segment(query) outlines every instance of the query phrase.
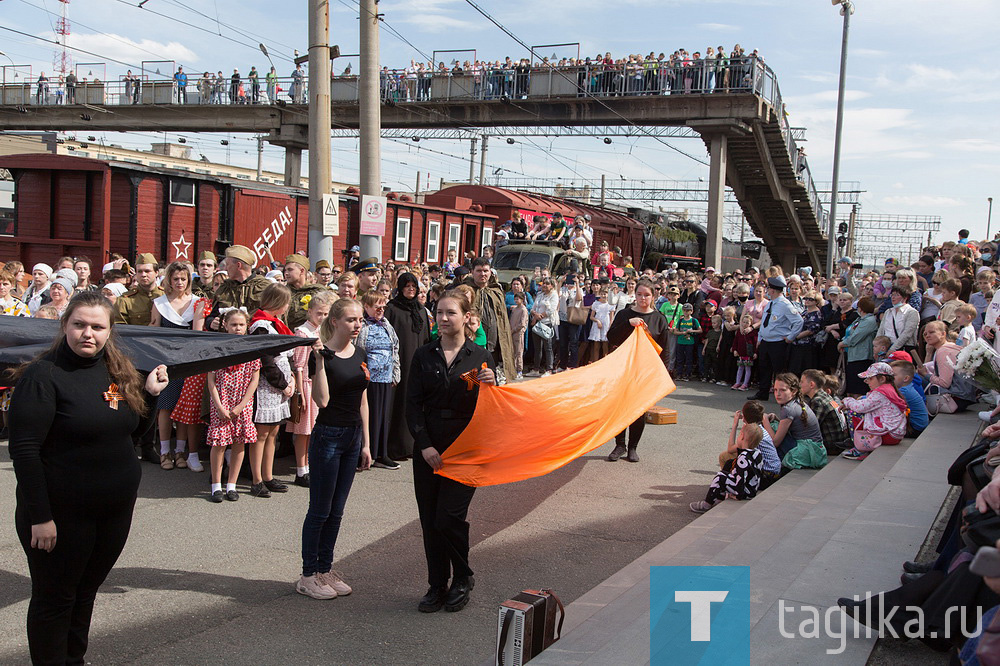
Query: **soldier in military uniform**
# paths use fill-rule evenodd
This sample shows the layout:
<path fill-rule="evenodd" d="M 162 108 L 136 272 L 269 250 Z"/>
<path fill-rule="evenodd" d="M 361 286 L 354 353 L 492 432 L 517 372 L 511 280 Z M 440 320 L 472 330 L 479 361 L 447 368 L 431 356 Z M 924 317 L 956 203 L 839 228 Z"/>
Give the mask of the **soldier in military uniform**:
<path fill-rule="evenodd" d="M 114 323 L 149 326 L 154 302 L 152 301 L 165 293 L 156 285 L 157 269 L 157 260 L 151 253 L 138 254 L 135 267 L 135 279 L 134 286 L 116 300 L 114 307 Z M 144 461 L 156 464 L 160 462 L 159 452 L 153 445 L 154 429 L 149 429 L 143 436 L 133 438 L 133 443 L 138 450 L 137 455 Z"/>
<path fill-rule="evenodd" d="M 207 298 L 212 298 L 214 294 L 214 277 L 218 267 L 217 259 L 213 252 L 208 251 L 204 251 L 198 254 L 197 269 L 197 275 L 193 278 L 192 291 L 196 296 Z"/>
<path fill-rule="evenodd" d="M 156 285 L 157 269 L 157 260 L 151 253 L 143 253 L 138 256 L 135 268 L 136 272 L 134 286 L 123 295 L 118 298 L 115 304 L 114 324 L 146 325 L 150 325 L 153 300 L 165 293 Z"/>
<path fill-rule="evenodd" d="M 299 254 L 290 254 L 285 259 L 284 271 L 285 283 L 292 293 L 289 309 L 284 318 L 289 328 L 293 330 L 305 322 L 307 318 L 308 303 L 317 292 L 328 291 L 328 287 L 318 284 L 307 284 L 307 278 L 310 262 L 308 258 Z"/>
<path fill-rule="evenodd" d="M 257 258 L 253 251 L 243 245 L 232 245 L 225 252 L 227 270 L 229 278 L 222 283 L 214 294 L 214 303 L 206 324 L 213 330 L 219 330 L 219 308 L 245 307 L 251 315 L 258 309 L 262 292 L 271 282 L 262 276 L 253 275 L 252 271 L 257 262 Z"/>
<path fill-rule="evenodd" d="M 326 287 L 330 287 L 333 277 L 333 271 L 329 262 L 325 260 L 319 260 L 314 267 L 317 283 Z"/>
<path fill-rule="evenodd" d="M 378 265 L 378 261 L 374 256 L 360 260 L 351 267 L 350 271 L 354 273 L 358 276 L 358 285 L 356 298 L 360 301 L 366 292 L 375 289 L 379 280 L 380 272 Z"/>

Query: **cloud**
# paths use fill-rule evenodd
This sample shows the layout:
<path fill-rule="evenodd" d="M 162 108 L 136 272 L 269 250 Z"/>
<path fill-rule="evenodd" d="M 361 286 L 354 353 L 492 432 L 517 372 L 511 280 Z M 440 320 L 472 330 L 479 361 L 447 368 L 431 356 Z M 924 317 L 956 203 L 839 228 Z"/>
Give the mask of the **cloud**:
<path fill-rule="evenodd" d="M 969 152 L 984 152 L 989 153 L 996 152 L 1000 152 L 1000 142 L 979 138 L 965 138 L 952 141 L 949 145 L 952 149 Z"/>
<path fill-rule="evenodd" d="M 785 98 L 786 105 L 796 105 L 807 106 L 813 103 L 836 103 L 838 99 L 839 91 L 832 89 L 818 92 L 803 96 L 793 96 Z M 845 102 L 854 102 L 871 97 L 871 93 L 860 90 L 849 89 L 845 91 Z"/>
<path fill-rule="evenodd" d="M 429 33 L 438 33 L 457 30 L 468 31 L 481 30 L 484 25 L 440 14 L 426 13 L 417 13 L 402 19 L 401 22 L 416 26 L 423 31 Z"/>
<path fill-rule="evenodd" d="M 723 32 L 737 32 L 743 29 L 739 26 L 721 23 L 713 23 L 701 23 L 696 26 L 698 29 L 706 31 Z"/>
<path fill-rule="evenodd" d="M 149 39 L 136 40 L 114 34 L 75 33 L 68 38 L 67 45 L 101 54 L 101 58 L 118 60 L 136 65 L 145 60 L 172 60 L 181 64 L 193 64 L 198 62 L 198 55 L 180 42 L 161 42 Z M 74 58 L 80 60 L 87 56 L 79 52 Z M 47 38 L 53 38 L 50 32 Z"/>
<path fill-rule="evenodd" d="M 882 203 L 890 205 L 902 206 L 923 207 L 950 208 L 961 207 L 966 205 L 964 201 L 960 199 L 944 196 L 922 195 L 898 196 L 890 196 L 881 198 Z"/>
<path fill-rule="evenodd" d="M 872 57 L 884 57 L 888 55 L 888 52 L 883 50 L 867 48 L 851 48 L 849 54 L 853 56 Z"/>

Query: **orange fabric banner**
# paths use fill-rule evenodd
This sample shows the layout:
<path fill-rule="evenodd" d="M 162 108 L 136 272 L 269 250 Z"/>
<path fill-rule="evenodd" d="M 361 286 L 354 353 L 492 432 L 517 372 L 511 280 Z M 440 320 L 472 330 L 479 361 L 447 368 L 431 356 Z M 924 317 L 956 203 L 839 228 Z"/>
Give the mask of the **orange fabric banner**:
<path fill-rule="evenodd" d="M 660 349 L 644 327 L 638 327 L 620 347 L 603 359 L 590 365 L 522 383 L 499 386 L 481 385 L 473 420 L 458 438 L 442 455 L 443 466 L 438 473 L 467 485 L 479 487 L 513 482 L 544 475 L 605 444 L 676 387 L 659 356 Z"/>

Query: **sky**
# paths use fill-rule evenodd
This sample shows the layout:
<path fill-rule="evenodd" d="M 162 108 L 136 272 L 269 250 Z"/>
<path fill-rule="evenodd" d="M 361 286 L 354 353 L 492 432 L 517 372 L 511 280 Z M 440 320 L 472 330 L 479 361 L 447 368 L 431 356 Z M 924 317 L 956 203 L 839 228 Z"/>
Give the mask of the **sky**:
<path fill-rule="evenodd" d="M 992 116 L 1000 97 L 1000 74 L 986 56 L 1000 24 L 1000 3 L 990 0 L 859 0 L 851 22 L 841 180 L 860 183 L 862 215 L 940 215 L 943 224 L 935 242 L 956 238 L 958 229 L 969 228 L 974 239 L 986 237 L 988 199 L 1000 190 L 1000 135 Z M 756 48 L 777 76 L 792 127 L 806 127 L 806 149 L 815 181 L 831 182 L 843 18 L 829 0 L 643 0 L 597 1 L 508 0 L 480 5 L 526 44 L 578 43 L 582 55 L 690 51 L 739 42 L 748 52 Z M 141 10 L 137 0 L 71 0 L 69 17 L 73 29 L 68 44 L 123 61 L 173 60 L 190 72 L 266 69 L 267 63 L 255 44 L 265 42 L 281 76 L 290 74 L 292 50 L 307 51 L 307 0 L 279 3 L 268 0 L 148 0 Z M 708 181 L 707 167 L 650 139 L 616 139 L 609 146 L 597 138 L 559 138 L 490 142 L 487 174 L 503 168 L 502 176 L 552 179 L 611 178 Z M 401 68 L 438 50 L 475 49 L 480 59 L 527 56 L 527 51 L 462 0 L 382 0 L 381 65 Z M 413 191 L 418 170 L 424 183 L 467 179 L 469 146 L 454 141 L 383 142 L 383 184 L 396 190 Z M 51 39 L 60 0 L 0 0 L 0 25 Z M 218 143 L 225 135 L 185 135 L 196 154 L 241 165 L 256 165 L 256 145 L 251 137 L 233 137 L 228 150 Z M 0 48 L 12 62 L 51 72 L 54 46 L 0 30 Z M 331 41 L 347 54 L 358 52 L 358 10 L 355 0 L 331 1 Z M 333 144 L 333 178 L 345 182 L 358 181 L 357 140 L 337 138 Z M 143 149 L 164 135 L 111 133 L 106 141 Z M 670 143 L 704 161 L 707 153 L 700 140 L 672 139 Z M 268 146 L 264 155 L 266 169 L 282 171 L 282 149 Z M 116 79 L 126 67 L 108 63 L 105 79 Z M 675 211 L 692 204 L 660 202 L 652 205 Z M 560 56 L 576 55 L 576 47 L 549 49 Z M 101 59 L 77 53 L 76 62 Z"/>

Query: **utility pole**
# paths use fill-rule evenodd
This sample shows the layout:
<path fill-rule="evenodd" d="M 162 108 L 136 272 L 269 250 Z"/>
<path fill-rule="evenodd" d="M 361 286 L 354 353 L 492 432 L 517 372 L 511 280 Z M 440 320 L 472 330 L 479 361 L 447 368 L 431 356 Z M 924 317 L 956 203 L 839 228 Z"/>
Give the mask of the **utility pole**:
<path fill-rule="evenodd" d="M 832 275 L 834 264 L 837 201 L 839 194 L 840 161 L 846 84 L 847 55 L 850 17 L 854 10 L 854 6 L 851 0 L 832 0 L 834 5 L 841 4 L 841 12 L 844 18 L 843 23 L 843 29 L 838 98 L 836 123 L 830 219 L 828 234 L 828 240 L 827 275 Z"/>
<path fill-rule="evenodd" d="M 474 175 L 475 165 L 476 150 L 477 138 L 471 138 L 470 143 L 470 159 L 469 184 L 471 185 L 475 183 Z"/>
<path fill-rule="evenodd" d="M 605 207 L 606 195 L 606 175 L 602 173 L 601 178 L 600 201 L 600 206 L 602 209 Z"/>
<path fill-rule="evenodd" d="M 989 203 L 988 214 L 987 226 L 986 239 L 987 241 L 992 240 L 990 237 L 990 232 L 992 209 L 992 204 L 993 198 L 988 196 L 988 205 Z"/>
<path fill-rule="evenodd" d="M 421 180 L 421 174 L 419 169 L 416 174 L 416 184 L 414 196 L 414 200 L 416 201 L 420 194 Z"/>
<path fill-rule="evenodd" d="M 359 0 L 360 14 L 360 76 L 359 80 L 360 122 L 360 189 L 362 195 L 382 196 L 380 141 L 381 118 L 380 114 L 379 33 L 378 23 L 379 19 L 376 0 Z M 362 235 L 359 244 L 362 257 L 382 258 L 382 238 L 378 236 Z M 328 121 L 326 126 L 328 136 L 330 126 Z"/>
<path fill-rule="evenodd" d="M 855 229 L 858 211 L 858 206 L 856 203 L 852 208 L 849 221 L 848 238 L 846 246 L 846 255 L 853 258 L 854 254 L 855 234 Z"/>
<path fill-rule="evenodd" d="M 257 140 L 257 170 L 256 177 L 257 181 L 262 181 L 262 166 L 263 144 L 263 136 L 259 135 L 256 140 Z"/>
<path fill-rule="evenodd" d="M 327 0 L 309 0 L 308 30 L 309 34 L 308 63 L 309 102 L 308 106 L 309 200 L 309 255 L 313 263 L 323 259 L 334 265 L 333 250 L 333 238 L 323 236 L 323 194 L 330 194 L 331 178 L 331 115 L 330 92 L 329 5 Z"/>
<path fill-rule="evenodd" d="M 488 145 L 488 135 L 482 135 L 482 144 L 480 156 L 479 181 L 479 185 L 485 185 L 485 177 L 486 161 Z"/>

